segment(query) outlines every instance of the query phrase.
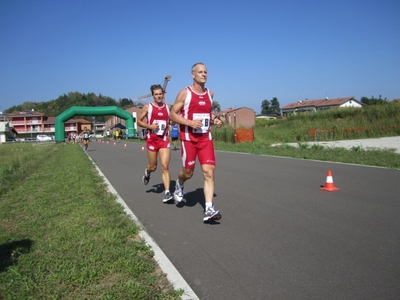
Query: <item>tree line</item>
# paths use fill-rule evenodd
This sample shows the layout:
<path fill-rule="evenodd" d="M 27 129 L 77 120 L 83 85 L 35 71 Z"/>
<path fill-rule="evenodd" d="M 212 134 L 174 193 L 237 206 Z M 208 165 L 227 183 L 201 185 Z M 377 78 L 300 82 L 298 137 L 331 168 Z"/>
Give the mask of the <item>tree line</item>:
<path fill-rule="evenodd" d="M 91 93 L 70 92 L 67 94 L 63 94 L 56 99 L 45 102 L 25 102 L 19 105 L 16 105 L 4 110 L 4 113 L 9 113 L 33 110 L 44 114 L 48 116 L 57 116 L 73 106 L 87 106 L 91 107 L 112 106 L 116 106 L 121 109 L 125 110 L 131 107 L 137 107 L 142 108 L 145 101 L 133 101 L 132 99 L 124 98 L 118 100 L 118 101 L 110 97 L 99 94 Z M 218 101 L 213 101 L 213 111 L 220 111 L 221 109 Z M 97 116 L 96 120 L 100 122 L 105 122 L 110 116 Z M 90 116 L 76 116 L 76 118 L 82 118 L 90 121 L 91 120 Z M 148 101 L 152 101 L 149 98 Z"/>
<path fill-rule="evenodd" d="M 119 100 L 118 101 L 112 98 L 101 94 L 97 95 L 94 93 L 69 92 L 68 94 L 63 94 L 56 99 L 45 102 L 25 102 L 19 105 L 15 105 L 4 111 L 6 113 L 18 112 L 22 111 L 33 110 L 44 114 L 48 116 L 56 116 L 74 106 L 90 106 L 94 107 L 103 106 L 116 106 L 122 109 L 126 109 L 134 106 L 141 107 L 145 104 L 141 102 L 136 102 L 131 99 L 124 98 Z M 95 118 L 100 122 L 103 122 L 109 118 L 109 116 L 99 116 Z M 90 120 L 90 117 L 86 116 L 77 116 L 75 117 Z"/>
<path fill-rule="evenodd" d="M 380 94 L 378 98 L 375 98 L 373 95 L 371 98 L 365 97 L 361 97 L 360 101 L 365 105 L 376 105 L 388 103 L 390 101 L 385 97 L 384 99 Z"/>

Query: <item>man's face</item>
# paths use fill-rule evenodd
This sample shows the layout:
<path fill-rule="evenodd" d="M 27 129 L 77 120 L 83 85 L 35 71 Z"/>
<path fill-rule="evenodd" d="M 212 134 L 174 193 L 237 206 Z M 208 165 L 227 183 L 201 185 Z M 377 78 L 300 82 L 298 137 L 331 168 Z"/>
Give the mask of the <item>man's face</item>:
<path fill-rule="evenodd" d="M 162 90 L 163 89 L 157 89 L 153 91 L 153 95 L 152 95 L 155 102 L 160 103 L 162 103 L 164 98 L 164 94 Z"/>
<path fill-rule="evenodd" d="M 195 68 L 193 72 L 192 71 L 192 76 L 195 82 L 200 83 L 206 83 L 207 79 L 207 70 L 206 66 L 200 64 L 196 66 L 195 67 Z"/>

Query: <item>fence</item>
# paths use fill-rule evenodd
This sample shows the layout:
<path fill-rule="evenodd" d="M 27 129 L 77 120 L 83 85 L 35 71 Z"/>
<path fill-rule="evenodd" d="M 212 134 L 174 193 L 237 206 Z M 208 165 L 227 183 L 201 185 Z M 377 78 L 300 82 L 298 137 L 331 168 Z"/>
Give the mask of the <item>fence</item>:
<path fill-rule="evenodd" d="M 234 139 L 235 143 L 246 142 L 250 142 L 254 140 L 254 129 L 252 128 L 235 128 L 234 135 Z"/>

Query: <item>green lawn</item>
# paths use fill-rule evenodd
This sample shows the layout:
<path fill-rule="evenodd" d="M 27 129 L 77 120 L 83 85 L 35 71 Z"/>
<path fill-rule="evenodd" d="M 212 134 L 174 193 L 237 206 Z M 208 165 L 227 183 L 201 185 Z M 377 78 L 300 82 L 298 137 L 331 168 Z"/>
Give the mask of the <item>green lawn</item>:
<path fill-rule="evenodd" d="M 115 197 L 108 192 L 105 184 L 96 172 L 94 166 L 78 145 L 62 144 L 35 147 L 26 144 L 0 145 L 0 155 L 6 164 L 2 164 L 0 174 L 1 185 L 0 196 L 0 299 L 180 299 L 181 291 L 174 291 L 152 257 L 153 253 L 138 237 L 139 228 L 124 212 L 121 206 L 115 202 Z"/>

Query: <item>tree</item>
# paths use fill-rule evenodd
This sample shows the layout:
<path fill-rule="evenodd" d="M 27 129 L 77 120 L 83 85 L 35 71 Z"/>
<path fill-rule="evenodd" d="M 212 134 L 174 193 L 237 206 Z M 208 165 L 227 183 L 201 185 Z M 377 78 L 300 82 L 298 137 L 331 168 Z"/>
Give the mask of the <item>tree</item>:
<path fill-rule="evenodd" d="M 269 100 L 263 100 L 261 106 L 261 113 L 264 114 L 269 114 L 270 106 L 271 104 Z"/>
<path fill-rule="evenodd" d="M 133 105 L 141 109 L 143 108 L 144 104 L 143 102 L 135 102 L 137 103 Z"/>
<path fill-rule="evenodd" d="M 277 98 L 276 97 L 272 97 L 274 98 L 271 101 L 271 108 L 270 106 L 271 113 L 269 114 L 280 116 L 278 115 L 282 115 L 281 114 L 280 104 Z"/>
<path fill-rule="evenodd" d="M 33 110 L 44 114 L 50 116 L 56 116 L 73 106 L 89 106 L 93 107 L 100 106 L 118 106 L 119 103 L 111 97 L 103 96 L 100 93 L 98 97 L 94 93 L 84 94 L 77 92 L 69 92 L 68 94 L 64 94 L 58 97 L 57 99 L 46 102 L 25 102 L 17 106 L 13 106 L 5 111 L 7 113 L 17 112 L 27 110 Z"/>
<path fill-rule="evenodd" d="M 365 105 L 371 105 L 384 104 L 388 102 L 387 98 L 382 99 L 381 95 L 380 94 L 378 99 L 373 96 L 371 98 L 365 97 L 361 97 L 361 102 Z"/>
<path fill-rule="evenodd" d="M 261 110 L 262 108 L 261 113 L 264 114 L 279 116 L 281 113 L 280 104 L 277 98 L 276 97 L 272 97 L 274 98 L 270 101 L 271 100 L 264 100 L 262 101 Z"/>
<path fill-rule="evenodd" d="M 123 108 L 128 108 L 132 106 L 133 106 L 133 101 L 131 99 L 123 98 L 124 99 L 120 100 L 120 107 Z"/>
<path fill-rule="evenodd" d="M 219 105 L 218 101 L 213 100 L 212 107 L 212 111 L 216 113 L 217 112 L 221 111 L 220 104 Z"/>

